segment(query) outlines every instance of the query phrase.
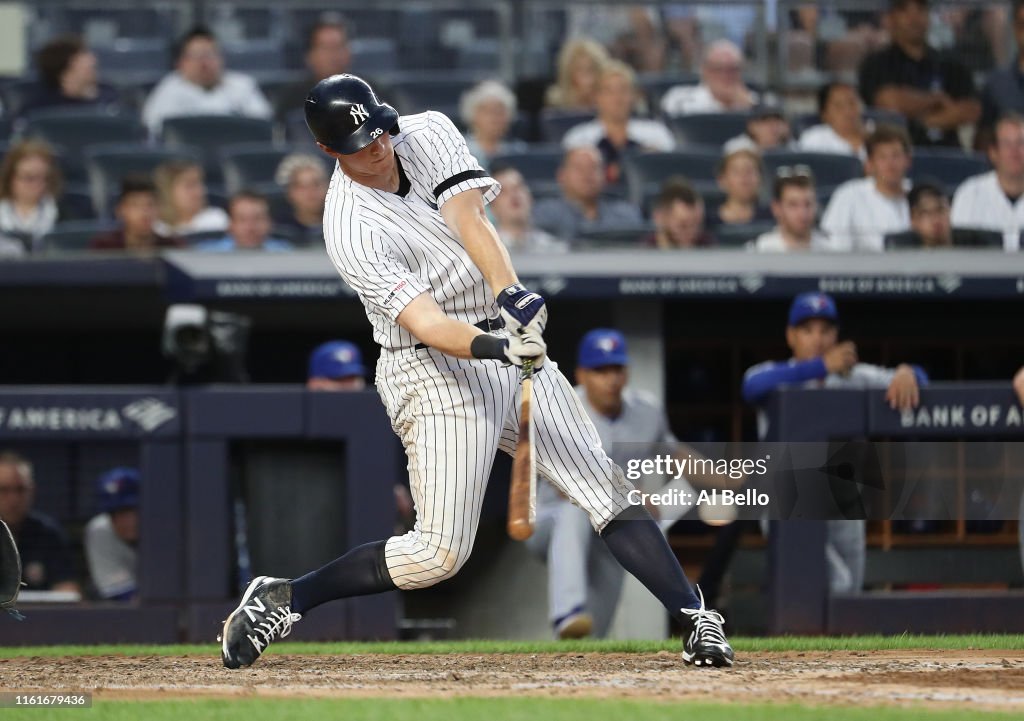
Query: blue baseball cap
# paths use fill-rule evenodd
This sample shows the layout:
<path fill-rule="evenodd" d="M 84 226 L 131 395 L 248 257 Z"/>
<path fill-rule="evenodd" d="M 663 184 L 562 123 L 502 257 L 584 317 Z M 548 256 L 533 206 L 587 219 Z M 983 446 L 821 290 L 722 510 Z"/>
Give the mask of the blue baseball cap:
<path fill-rule="evenodd" d="M 612 365 L 620 365 L 624 366 L 628 364 L 628 355 L 625 337 L 616 329 L 593 329 L 585 335 L 579 344 L 577 366 L 586 369 Z"/>
<path fill-rule="evenodd" d="M 138 469 L 127 467 L 119 467 L 109 470 L 100 476 L 97 482 L 97 488 L 101 512 L 111 512 L 121 509 L 138 507 L 141 481 Z"/>
<path fill-rule="evenodd" d="M 339 340 L 324 343 L 316 348 L 311 354 L 309 362 L 309 378 L 323 378 L 336 379 L 354 376 L 364 376 L 366 371 L 359 348 L 349 341 Z"/>
<path fill-rule="evenodd" d="M 838 323 L 839 319 L 836 303 L 830 295 L 819 292 L 807 292 L 796 296 L 789 308 L 788 325 L 794 327 L 809 319 L 818 318 L 828 320 L 834 323 Z"/>

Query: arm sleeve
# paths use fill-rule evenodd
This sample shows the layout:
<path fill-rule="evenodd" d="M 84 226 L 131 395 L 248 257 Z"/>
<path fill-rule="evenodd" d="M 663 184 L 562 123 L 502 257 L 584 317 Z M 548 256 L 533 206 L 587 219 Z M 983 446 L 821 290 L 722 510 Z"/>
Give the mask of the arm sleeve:
<path fill-rule="evenodd" d="M 805 361 L 797 361 L 782 363 L 765 363 L 755 366 L 748 370 L 744 376 L 742 388 L 742 396 L 747 403 L 754 404 L 760 403 L 768 393 L 783 385 L 796 384 L 811 380 L 824 378 L 828 375 L 823 359 L 819 357 Z"/>
<path fill-rule="evenodd" d="M 348 285 L 357 293 L 367 310 L 382 315 L 395 325 L 399 315 L 411 301 L 422 293 L 431 291 L 429 285 L 414 274 L 402 259 L 400 253 L 380 235 L 370 230 L 356 220 L 352 220 L 348 229 L 343 232 L 340 226 L 343 221 L 339 219 L 338 223 L 325 224 L 327 250 L 336 269 Z"/>
<path fill-rule="evenodd" d="M 429 122 L 426 134 L 427 151 L 433 160 L 430 183 L 439 208 L 452 197 L 470 189 L 478 188 L 482 190 L 485 204 L 490 202 L 500 193 L 500 185 L 483 170 L 477 160 L 470 152 L 464 138 L 449 118 L 443 114 L 431 110 L 428 114 Z"/>

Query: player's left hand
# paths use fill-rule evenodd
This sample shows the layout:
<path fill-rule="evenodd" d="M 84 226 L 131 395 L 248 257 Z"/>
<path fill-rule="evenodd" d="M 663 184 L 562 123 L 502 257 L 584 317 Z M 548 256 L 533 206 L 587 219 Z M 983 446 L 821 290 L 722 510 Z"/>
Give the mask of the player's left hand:
<path fill-rule="evenodd" d="M 886 393 L 886 399 L 892 409 L 901 411 L 916 408 L 919 403 L 919 389 L 916 375 L 909 365 L 903 364 L 898 367 Z"/>
<path fill-rule="evenodd" d="M 546 344 L 541 335 L 534 329 L 526 327 L 521 329 L 520 333 L 512 335 L 508 338 L 508 344 L 505 349 L 505 355 L 509 363 L 521 368 L 525 360 L 529 359 L 533 360 L 534 368 L 539 369 L 543 364 L 546 357 Z"/>
<path fill-rule="evenodd" d="M 520 284 L 516 283 L 502 290 L 496 299 L 501 309 L 501 315 L 505 321 L 506 326 L 513 335 L 521 335 L 523 329 L 528 328 L 542 334 L 545 328 L 547 319 L 547 310 L 544 299 L 540 294 L 528 290 Z"/>

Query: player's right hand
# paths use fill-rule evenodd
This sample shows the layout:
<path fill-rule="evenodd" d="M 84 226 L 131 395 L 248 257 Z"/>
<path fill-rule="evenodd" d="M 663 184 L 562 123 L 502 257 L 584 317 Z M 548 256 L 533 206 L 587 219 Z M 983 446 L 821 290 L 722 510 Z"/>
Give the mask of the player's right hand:
<path fill-rule="evenodd" d="M 844 375 L 848 374 L 857 363 L 858 359 L 856 347 L 852 340 L 839 343 L 828 351 L 823 356 L 823 360 L 829 373 Z"/>
<path fill-rule="evenodd" d="M 508 339 L 508 344 L 505 349 L 505 355 L 509 362 L 517 367 L 522 367 L 525 360 L 530 359 L 534 360 L 534 369 L 540 369 L 546 357 L 546 344 L 540 333 L 530 327 L 524 327 L 519 334 L 513 333 Z"/>

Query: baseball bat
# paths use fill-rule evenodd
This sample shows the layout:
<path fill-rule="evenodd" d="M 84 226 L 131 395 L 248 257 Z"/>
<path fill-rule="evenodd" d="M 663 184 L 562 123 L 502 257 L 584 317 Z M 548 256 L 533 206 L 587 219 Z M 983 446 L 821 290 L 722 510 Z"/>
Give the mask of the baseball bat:
<path fill-rule="evenodd" d="M 507 530 L 510 537 L 518 541 L 524 541 L 533 534 L 536 517 L 536 460 L 532 414 L 532 390 L 533 360 L 526 360 L 521 371 L 521 407 L 518 442 L 512 468 L 509 502 L 509 509 Z"/>

